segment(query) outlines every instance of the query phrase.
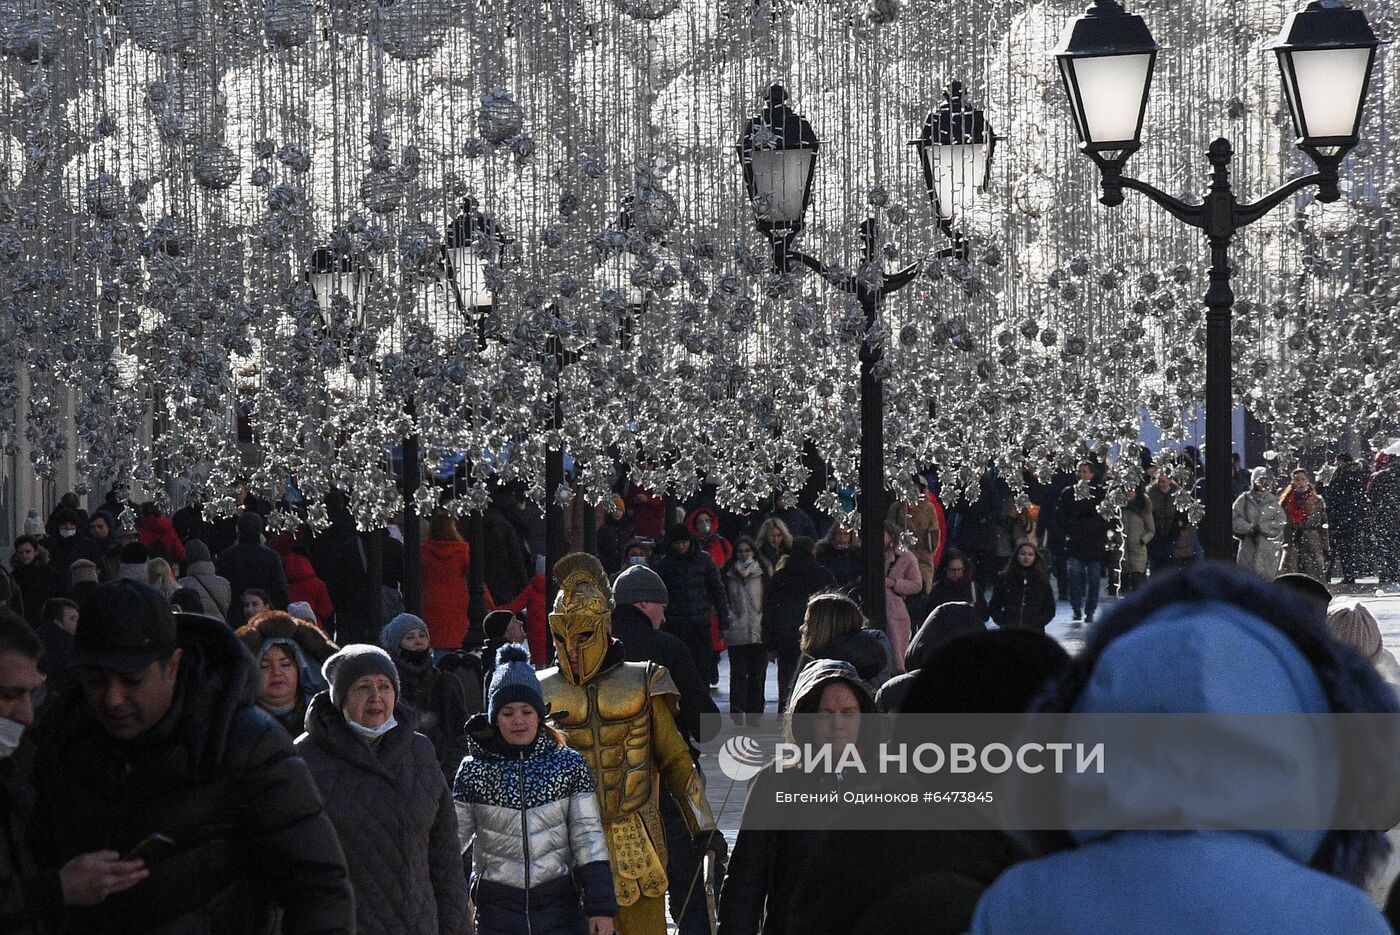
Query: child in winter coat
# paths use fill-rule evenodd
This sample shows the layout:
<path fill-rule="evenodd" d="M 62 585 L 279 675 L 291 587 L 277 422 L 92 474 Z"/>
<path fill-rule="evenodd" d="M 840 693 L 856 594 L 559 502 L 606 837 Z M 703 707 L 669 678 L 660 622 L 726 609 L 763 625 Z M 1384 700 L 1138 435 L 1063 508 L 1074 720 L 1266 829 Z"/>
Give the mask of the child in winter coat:
<path fill-rule="evenodd" d="M 486 713 L 477 715 L 468 723 L 468 754 L 456 775 L 453 790 L 463 851 L 472 848 L 471 894 L 476 907 L 477 935 L 511 935 L 515 933 L 615 935 L 614 921 L 618 908 L 593 775 L 582 755 L 568 747 L 556 729 L 544 723 L 545 701 L 524 647 L 509 644 L 499 651 Z"/>

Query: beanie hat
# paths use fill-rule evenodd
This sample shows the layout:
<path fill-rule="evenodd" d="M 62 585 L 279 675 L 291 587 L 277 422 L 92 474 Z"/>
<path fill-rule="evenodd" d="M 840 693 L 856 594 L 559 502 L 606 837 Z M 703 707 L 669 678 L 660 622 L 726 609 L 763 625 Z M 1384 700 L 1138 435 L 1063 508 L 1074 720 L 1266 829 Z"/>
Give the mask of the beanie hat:
<path fill-rule="evenodd" d="M 522 644 L 506 644 L 497 652 L 497 665 L 491 679 L 488 697 L 488 719 L 493 725 L 502 709 L 511 703 L 522 702 L 530 704 L 542 718 L 547 712 L 539 681 L 529 661 L 528 648 Z"/>
<path fill-rule="evenodd" d="M 149 554 L 146 548 L 139 543 L 133 541 L 122 548 L 119 554 L 119 563 L 118 577 L 141 581 L 146 581 Z"/>
<path fill-rule="evenodd" d="M 86 581 L 96 583 L 99 579 L 97 567 L 90 559 L 77 559 L 69 567 L 70 579 L 73 584 Z"/>
<path fill-rule="evenodd" d="M 1365 658 L 1372 661 L 1381 653 L 1383 646 L 1377 622 L 1369 610 L 1358 600 L 1352 599 L 1330 610 L 1327 616 L 1327 628 L 1335 639 L 1355 649 Z"/>
<path fill-rule="evenodd" d="M 392 655 L 397 654 L 403 639 L 411 630 L 418 628 L 428 630 L 427 624 L 418 616 L 407 613 L 401 613 L 394 617 L 381 629 L 379 637 L 380 645 Z"/>
<path fill-rule="evenodd" d="M 496 610 L 487 614 L 483 622 L 483 626 L 487 639 L 498 642 L 504 640 L 505 632 L 511 623 L 517 619 L 514 613 L 508 610 Z"/>
<path fill-rule="evenodd" d="M 401 694 L 398 671 L 390 655 L 381 648 L 367 644 L 353 644 L 345 647 L 327 659 L 322 668 L 322 674 L 328 684 L 332 702 L 337 708 L 341 708 L 351 686 L 361 677 L 374 674 L 384 675 L 392 682 L 396 696 Z"/>
<path fill-rule="evenodd" d="M 678 523 L 669 527 L 667 531 L 667 537 L 670 543 L 674 543 L 684 541 L 693 541 L 693 537 L 689 529 L 684 524 Z"/>
<path fill-rule="evenodd" d="M 24 533 L 26 535 L 38 537 L 44 533 L 44 526 L 43 521 L 39 518 L 36 510 L 30 509 L 23 525 Z"/>
<path fill-rule="evenodd" d="M 655 571 L 644 565 L 627 566 L 614 582 L 613 591 L 615 604 L 619 606 L 635 604 L 642 602 L 651 602 L 665 605 L 669 603 L 668 591 L 664 582 Z"/>
<path fill-rule="evenodd" d="M 319 626 L 319 622 L 316 617 L 314 611 L 308 602 L 302 601 L 296 601 L 289 604 L 287 609 L 287 613 L 294 618 Z"/>
<path fill-rule="evenodd" d="M 196 562 L 207 562 L 212 560 L 210 552 L 206 544 L 200 540 L 191 538 L 184 543 L 186 552 L 185 562 L 186 567 Z"/>

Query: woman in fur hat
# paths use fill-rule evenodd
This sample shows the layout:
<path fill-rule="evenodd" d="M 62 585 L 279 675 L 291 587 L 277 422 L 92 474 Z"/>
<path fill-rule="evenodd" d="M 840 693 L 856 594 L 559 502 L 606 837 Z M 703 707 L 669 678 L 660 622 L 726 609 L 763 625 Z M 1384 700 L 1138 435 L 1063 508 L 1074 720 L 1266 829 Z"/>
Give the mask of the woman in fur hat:
<path fill-rule="evenodd" d="M 262 680 L 256 704 L 272 715 L 294 738 L 303 732 L 307 705 L 311 697 L 327 687 L 320 673 L 321 665 L 339 649 L 319 629 L 294 618 L 281 610 L 259 613 L 236 633 L 258 662 Z"/>

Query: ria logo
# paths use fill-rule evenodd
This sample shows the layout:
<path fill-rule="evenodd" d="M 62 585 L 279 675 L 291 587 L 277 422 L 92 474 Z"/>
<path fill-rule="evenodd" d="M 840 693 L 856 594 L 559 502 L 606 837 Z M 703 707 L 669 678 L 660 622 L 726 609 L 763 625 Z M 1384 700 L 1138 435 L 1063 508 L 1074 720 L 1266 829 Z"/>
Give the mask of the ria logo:
<path fill-rule="evenodd" d="M 751 737 L 740 735 L 729 738 L 724 742 L 717 754 L 718 763 L 721 770 L 727 777 L 736 782 L 747 782 L 759 773 L 766 764 L 766 758 L 758 741 Z"/>

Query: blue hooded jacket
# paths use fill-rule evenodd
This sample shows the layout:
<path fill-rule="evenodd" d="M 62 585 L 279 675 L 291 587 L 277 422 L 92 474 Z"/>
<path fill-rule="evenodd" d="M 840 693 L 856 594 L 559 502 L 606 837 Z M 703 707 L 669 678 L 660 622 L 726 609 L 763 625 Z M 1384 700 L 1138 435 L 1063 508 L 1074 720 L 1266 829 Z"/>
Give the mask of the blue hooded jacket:
<path fill-rule="evenodd" d="M 1386 935 L 1390 929 L 1365 893 L 1349 882 L 1374 854 L 1375 836 L 1367 832 L 1285 831 L 1128 832 L 1073 832 L 1068 849 L 1011 867 L 980 899 L 971 928 L 972 935 L 1080 935 L 1091 932 L 1143 935 L 1235 935 L 1246 932 Z M 1275 620 L 1278 610 L 1252 613 L 1256 601 L 1223 600 L 1234 574 L 1209 568 L 1168 582 L 1187 591 L 1204 579 L 1206 586 L 1176 602 L 1132 600 L 1095 635 L 1071 673 L 1040 709 L 1096 713 L 1180 712 L 1185 713 L 1391 711 L 1394 707 L 1349 656 L 1319 641 L 1305 654 Z M 1318 749 L 1318 756 L 1297 765 L 1275 783 L 1254 783 L 1234 793 L 1279 804 L 1338 800 L 1341 768 L 1335 748 Z M 1168 763 L 1150 780 L 1160 794 L 1144 794 L 1139 786 L 1115 804 L 1150 823 L 1166 814 L 1195 777 L 1172 774 Z M 1278 752 L 1242 743 L 1235 751 L 1241 770 L 1278 775 Z M 1246 584 L 1251 597 L 1269 600 L 1276 595 Z"/>

